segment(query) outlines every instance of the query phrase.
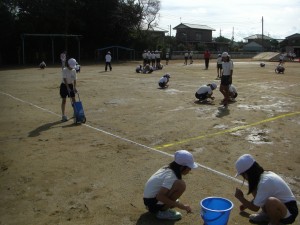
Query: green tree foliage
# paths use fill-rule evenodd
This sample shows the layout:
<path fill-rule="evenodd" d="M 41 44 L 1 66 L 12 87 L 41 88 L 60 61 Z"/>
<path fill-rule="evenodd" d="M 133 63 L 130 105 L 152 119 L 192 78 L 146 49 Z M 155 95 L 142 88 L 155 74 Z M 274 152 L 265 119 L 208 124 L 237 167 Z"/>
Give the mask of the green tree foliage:
<path fill-rule="evenodd" d="M 34 34 L 75 34 L 82 35 L 81 44 L 82 55 L 88 59 L 94 59 L 94 49 L 114 45 L 123 45 L 132 48 L 138 37 L 143 24 L 146 23 L 148 28 L 155 24 L 160 6 L 160 0 L 60 0 L 2 0 L 0 4 L 1 31 L 5 30 L 2 35 L 1 49 L 0 64 L 13 63 L 17 62 L 16 57 L 1 63 L 1 59 L 9 50 L 13 55 L 17 56 L 20 51 L 21 45 L 21 34 L 25 33 Z M 32 47 L 28 50 L 48 48 L 44 45 L 47 40 L 41 39 L 25 42 Z M 59 40 L 63 43 L 58 45 L 63 49 L 67 42 Z M 2 43 L 6 43 L 7 48 L 2 48 Z"/>

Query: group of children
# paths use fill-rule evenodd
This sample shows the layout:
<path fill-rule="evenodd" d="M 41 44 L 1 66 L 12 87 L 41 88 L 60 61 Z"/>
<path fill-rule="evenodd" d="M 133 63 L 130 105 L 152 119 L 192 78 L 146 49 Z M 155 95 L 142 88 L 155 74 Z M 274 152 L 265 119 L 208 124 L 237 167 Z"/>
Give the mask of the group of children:
<path fill-rule="evenodd" d="M 160 69 L 161 65 L 161 55 L 160 51 L 156 50 L 157 51 L 150 51 L 144 50 L 143 55 L 142 53 L 143 63 L 144 68 L 147 65 L 151 66 L 154 69 Z"/>
<path fill-rule="evenodd" d="M 248 180 L 248 194 L 252 194 L 253 199 L 250 201 L 244 197 L 244 194 L 240 188 L 236 188 L 234 196 L 239 200 L 241 204 L 239 208 L 241 212 L 247 209 L 257 212 L 261 209 L 259 213 L 252 214 L 248 217 L 251 223 L 268 223 L 269 225 L 292 224 L 295 220 L 298 214 L 297 202 L 295 196 L 288 185 L 280 176 L 273 172 L 264 170 L 262 166 L 249 154 L 244 154 L 238 158 L 234 165 L 237 172 L 236 176 L 242 176 L 244 180 Z M 197 168 L 198 164 L 194 160 L 193 156 L 188 150 L 177 150 L 174 155 L 174 160 L 168 165 L 162 167 L 149 178 L 144 187 L 143 202 L 149 212 L 155 215 L 158 219 L 171 220 L 178 220 L 182 218 L 182 214 L 173 208 L 177 208 L 184 210 L 188 213 L 192 213 L 192 209 L 190 205 L 178 200 L 186 190 L 186 184 L 182 177 L 188 174 L 193 169 Z"/>
<path fill-rule="evenodd" d="M 224 99 L 221 102 L 226 108 L 229 102 L 234 102 L 238 95 L 236 87 L 232 83 L 233 63 L 228 53 L 224 52 L 218 55 L 217 64 L 217 70 L 218 74 L 217 79 L 221 79 L 220 92 L 224 95 Z M 195 96 L 201 103 L 209 103 L 208 99 L 214 100 L 213 94 L 213 90 L 217 89 L 217 83 L 211 83 L 206 85 L 203 85 L 196 91 Z M 140 65 L 136 67 L 136 73 L 151 73 L 156 69 L 149 65 L 146 60 L 146 64 L 144 66 Z M 160 88 L 166 88 L 169 86 L 168 83 L 171 76 L 170 76 L 169 72 L 163 76 L 159 80 L 158 84 Z M 192 52 L 188 52 L 187 57 L 190 56 L 188 55 Z M 162 66 L 158 68 L 162 70 Z"/>
<path fill-rule="evenodd" d="M 298 214 L 298 209 L 296 199 L 288 185 L 280 176 L 270 171 L 265 171 L 250 154 L 245 154 L 237 159 L 235 166 L 237 172 L 236 176 L 241 176 L 248 181 L 249 190 L 248 193 L 253 195 L 253 201 L 247 200 L 240 188 L 236 188 L 235 196 L 241 203 L 240 210 L 243 211 L 247 209 L 254 211 L 261 209 L 261 213 L 249 215 L 250 220 L 256 223 L 269 221 L 269 225 L 290 224 L 294 222 Z M 182 178 L 183 176 L 188 174 L 191 170 L 197 168 L 198 164 L 195 162 L 192 154 L 186 150 L 180 150 L 175 152 L 173 161 L 168 165 L 161 168 L 150 177 L 146 183 L 143 196 L 143 200 L 146 207 L 151 213 L 155 214 L 158 219 L 177 220 L 182 218 L 182 214 L 174 209 L 175 207 L 184 210 L 188 213 L 192 212 L 190 205 L 180 202 L 179 199 L 186 190 L 186 184 Z M 61 106 L 62 112 L 62 121 L 67 121 L 65 114 L 66 97 L 70 96 L 73 102 L 75 101 L 76 85 L 76 69 L 77 61 L 70 57 L 62 71 L 62 81 L 60 87 L 60 94 L 62 98 L 62 102 Z M 212 92 L 218 87 L 216 83 L 201 86 L 194 96 L 202 101 L 208 98 L 214 99 Z M 161 88 L 168 87 L 168 83 L 171 76 L 167 73 L 158 82 Z M 229 87 L 232 99 L 237 97 L 236 88 L 231 83 Z"/>
<path fill-rule="evenodd" d="M 46 68 L 46 64 L 43 60 L 39 65 L 40 70 L 41 69 L 45 69 Z M 76 62 L 75 68 L 74 68 L 78 74 L 79 72 L 80 74 L 80 65 Z"/>
<path fill-rule="evenodd" d="M 186 51 L 184 54 L 184 65 L 188 65 L 188 61 L 189 59 L 189 64 L 193 64 L 193 51 Z"/>
<path fill-rule="evenodd" d="M 138 65 L 136 68 L 136 73 L 150 74 L 151 73 L 156 70 L 160 70 L 163 69 L 163 65 L 159 63 L 159 64 L 155 66 L 157 67 L 154 67 L 149 64 L 143 65 L 145 66 L 141 65 Z"/>
<path fill-rule="evenodd" d="M 213 89 L 214 91 L 217 87 L 217 84 L 215 83 L 209 83 L 211 84 L 203 85 L 196 91 L 195 96 L 201 103 L 209 103 L 208 99 L 210 99 L 214 100 L 215 98 L 213 95 Z M 232 84 L 230 84 L 229 87 L 229 101 L 233 103 L 238 95 L 236 87 Z M 222 103 L 223 105 L 223 102 Z"/>

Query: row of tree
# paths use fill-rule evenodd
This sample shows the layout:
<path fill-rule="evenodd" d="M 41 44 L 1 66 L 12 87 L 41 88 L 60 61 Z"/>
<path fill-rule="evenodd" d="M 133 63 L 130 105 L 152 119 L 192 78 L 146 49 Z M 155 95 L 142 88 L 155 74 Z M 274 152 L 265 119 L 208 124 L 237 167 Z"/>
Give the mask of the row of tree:
<path fill-rule="evenodd" d="M 147 37 L 142 30 L 149 29 L 157 25 L 160 7 L 160 0 L 1 0 L 0 5 L 0 26 L 1 30 L 0 41 L 0 65 L 9 64 L 14 64 L 20 62 L 20 56 L 22 53 L 22 45 L 21 34 L 73 34 L 82 35 L 82 39 L 80 40 L 82 56 L 83 59 L 93 59 L 95 49 L 112 45 L 119 45 L 141 50 L 147 47 Z M 38 37 L 26 43 L 30 55 L 41 55 L 43 51 L 48 51 L 49 47 L 49 42 L 44 38 Z M 71 50 L 71 46 L 68 46 L 69 41 L 67 37 L 62 40 L 58 40 L 60 49 L 56 51 Z"/>

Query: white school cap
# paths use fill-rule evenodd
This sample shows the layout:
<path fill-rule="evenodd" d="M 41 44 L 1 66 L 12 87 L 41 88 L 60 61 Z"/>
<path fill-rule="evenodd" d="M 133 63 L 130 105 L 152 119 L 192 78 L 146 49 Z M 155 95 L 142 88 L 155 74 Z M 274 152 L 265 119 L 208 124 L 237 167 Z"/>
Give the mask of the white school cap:
<path fill-rule="evenodd" d="M 194 161 L 193 156 L 191 153 L 186 150 L 180 150 L 176 151 L 174 156 L 175 160 L 174 161 L 178 164 L 184 166 L 186 166 L 192 169 L 195 168 L 199 167 L 198 166 Z"/>
<path fill-rule="evenodd" d="M 255 163 L 255 159 L 249 154 L 245 154 L 241 156 L 240 156 L 238 160 L 236 161 L 235 165 L 237 172 L 238 173 L 234 176 L 237 176 L 245 172 L 249 169 L 250 169 L 253 164 Z"/>

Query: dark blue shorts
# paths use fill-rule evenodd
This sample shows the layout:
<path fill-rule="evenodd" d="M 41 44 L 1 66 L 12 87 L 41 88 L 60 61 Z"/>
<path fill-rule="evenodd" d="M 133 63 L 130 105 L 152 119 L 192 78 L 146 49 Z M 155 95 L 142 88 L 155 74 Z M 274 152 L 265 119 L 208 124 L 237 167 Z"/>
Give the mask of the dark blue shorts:
<path fill-rule="evenodd" d="M 287 218 L 281 219 L 280 222 L 284 224 L 292 224 L 295 220 L 298 214 L 298 208 L 297 203 L 296 201 L 292 201 L 290 202 L 285 203 L 285 205 L 291 214 L 292 215 Z"/>
<path fill-rule="evenodd" d="M 195 96 L 196 98 L 200 100 L 206 100 L 208 97 L 208 93 L 198 94 L 196 91 Z"/>
<path fill-rule="evenodd" d="M 226 76 L 222 75 L 221 80 L 221 85 L 228 86 L 232 84 L 232 75 L 228 75 Z"/>
<path fill-rule="evenodd" d="M 73 84 L 70 84 L 68 85 L 71 91 L 70 92 L 69 94 L 68 91 L 68 90 L 65 84 L 66 83 L 61 83 L 60 88 L 60 94 L 61 98 L 71 97 L 75 97 L 74 88 L 73 89 Z"/>
<path fill-rule="evenodd" d="M 159 83 L 159 85 L 162 89 L 163 88 L 167 85 L 166 84 L 165 82 L 161 82 L 163 83 Z"/>
<path fill-rule="evenodd" d="M 151 213 L 156 213 L 162 209 L 165 205 L 157 204 L 158 200 L 155 198 L 143 198 L 144 202 L 144 204 Z"/>

